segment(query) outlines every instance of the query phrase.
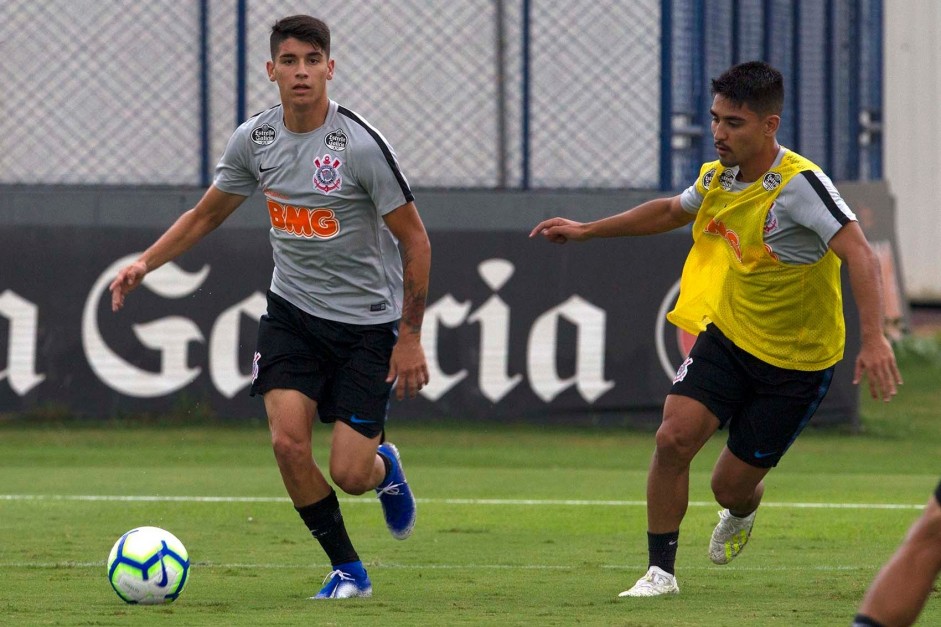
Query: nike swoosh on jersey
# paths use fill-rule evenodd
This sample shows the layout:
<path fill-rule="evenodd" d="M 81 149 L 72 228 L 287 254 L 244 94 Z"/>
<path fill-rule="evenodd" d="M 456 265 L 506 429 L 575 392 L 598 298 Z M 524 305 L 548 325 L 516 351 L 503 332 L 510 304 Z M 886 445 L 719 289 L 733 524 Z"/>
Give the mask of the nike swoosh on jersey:
<path fill-rule="evenodd" d="M 270 171 L 276 169 L 280 167 L 280 165 L 270 167 L 266 168 L 262 166 L 259 169 L 260 172 L 265 172 Z"/>

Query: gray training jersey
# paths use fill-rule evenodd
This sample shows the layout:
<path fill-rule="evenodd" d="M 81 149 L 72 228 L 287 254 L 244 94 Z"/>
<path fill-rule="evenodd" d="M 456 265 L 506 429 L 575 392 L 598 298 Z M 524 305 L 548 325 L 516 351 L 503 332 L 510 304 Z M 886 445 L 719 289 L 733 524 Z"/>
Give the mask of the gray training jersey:
<path fill-rule="evenodd" d="M 408 184 L 400 170 L 395 153 L 382 135 L 359 116 L 331 101 L 322 127 L 301 135 L 285 129 L 281 104 L 250 118 L 234 132 L 215 171 L 214 185 L 222 191 L 249 197 L 260 184 L 265 196 L 271 227 L 269 236 L 273 249 L 274 269 L 270 289 L 303 311 L 322 318 L 354 324 L 379 324 L 401 318 L 403 271 L 397 241 L 381 217 L 414 199 Z"/>
<path fill-rule="evenodd" d="M 847 223 L 856 220 L 856 216 L 842 198 L 829 178 L 821 171 L 808 171 L 791 178 L 780 192 L 771 208 L 766 226 L 764 240 L 781 262 L 791 264 L 809 264 L 817 261 L 827 252 L 829 240 Z M 696 214 L 704 198 L 694 185 L 681 192 L 681 205 L 688 213 Z M 733 179 L 732 191 L 741 191 L 752 184 Z M 779 165 L 787 149 L 782 147 L 771 167 Z M 737 176 L 738 166 L 730 169 Z"/>

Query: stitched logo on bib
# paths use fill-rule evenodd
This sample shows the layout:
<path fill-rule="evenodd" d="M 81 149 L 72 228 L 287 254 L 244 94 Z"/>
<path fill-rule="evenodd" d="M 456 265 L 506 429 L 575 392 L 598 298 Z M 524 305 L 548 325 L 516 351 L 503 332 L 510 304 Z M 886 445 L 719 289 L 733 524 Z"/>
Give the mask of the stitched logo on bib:
<path fill-rule="evenodd" d="M 722 172 L 719 180 L 721 187 L 726 191 L 731 191 L 733 186 L 733 182 L 735 178 L 735 173 L 731 169 L 727 169 Z"/>
<path fill-rule="evenodd" d="M 716 172 L 716 168 L 712 168 L 707 172 L 704 175 L 701 182 L 702 186 L 706 189 L 709 189 L 714 177 Z"/>
<path fill-rule="evenodd" d="M 780 173 L 774 172 L 770 172 L 764 175 L 762 183 L 763 187 L 768 191 L 772 191 L 781 185 L 783 179 Z"/>

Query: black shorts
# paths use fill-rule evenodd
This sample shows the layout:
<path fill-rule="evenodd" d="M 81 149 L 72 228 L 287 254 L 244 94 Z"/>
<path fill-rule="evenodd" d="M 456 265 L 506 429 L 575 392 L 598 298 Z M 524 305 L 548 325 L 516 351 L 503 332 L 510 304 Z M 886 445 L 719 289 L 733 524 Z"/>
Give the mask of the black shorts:
<path fill-rule="evenodd" d="M 727 447 L 738 458 L 755 467 L 768 468 L 775 466 L 812 417 L 828 391 L 835 367 L 817 371 L 801 371 L 780 368 L 769 364 L 740 349 L 719 331 L 713 323 L 700 333 L 688 357 L 677 373 L 670 393 L 690 397 L 704 404 L 720 420 L 720 428 L 728 427 Z"/>
<path fill-rule="evenodd" d="M 397 322 L 369 325 L 350 324 L 323 319 L 306 313 L 269 290 L 267 296 L 267 313 L 260 318 L 250 394 L 254 396 L 275 389 L 291 389 L 299 391 L 317 402 L 320 421 L 327 423 L 342 421 L 369 439 L 382 434 L 387 416 L 392 384 L 386 382 L 392 350 L 397 338 Z"/>
<path fill-rule="evenodd" d="M 941 482 L 939 482 L 935 492 L 935 497 L 938 502 L 939 506 L 941 506 Z"/>

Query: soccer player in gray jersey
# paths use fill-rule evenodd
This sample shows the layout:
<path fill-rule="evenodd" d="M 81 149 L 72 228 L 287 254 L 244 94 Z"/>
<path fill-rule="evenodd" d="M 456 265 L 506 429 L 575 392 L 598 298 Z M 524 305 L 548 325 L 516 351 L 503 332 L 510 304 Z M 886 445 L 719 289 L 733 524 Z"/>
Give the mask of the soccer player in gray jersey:
<path fill-rule="evenodd" d="M 393 385 L 397 398 L 414 397 L 429 379 L 420 337 L 430 270 L 430 244 L 407 182 L 390 145 L 380 133 L 359 116 L 328 99 L 326 83 L 334 77 L 335 62 L 330 57 L 330 30 L 324 22 L 304 14 L 278 20 L 271 30 L 268 78 L 278 86 L 281 104 L 249 119 L 235 131 L 216 170 L 215 180 L 197 205 L 182 215 L 139 259 L 119 272 L 111 285 L 113 311 L 122 308 L 126 294 L 138 286 L 146 274 L 186 251 L 223 222 L 260 185 L 266 199 L 274 264 L 266 314 L 260 320 L 250 393 L 263 395 L 274 452 L 285 486 L 299 514 L 333 565 L 315 599 L 371 596 L 372 584 L 347 534 L 336 494 L 311 456 L 311 432 L 315 416 L 333 426 L 329 470 L 333 483 L 354 496 L 375 488 L 391 535 L 404 540 L 413 530 L 416 508 L 396 446 L 384 440 L 384 427 Z"/>

